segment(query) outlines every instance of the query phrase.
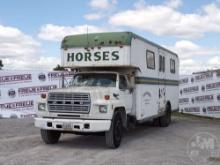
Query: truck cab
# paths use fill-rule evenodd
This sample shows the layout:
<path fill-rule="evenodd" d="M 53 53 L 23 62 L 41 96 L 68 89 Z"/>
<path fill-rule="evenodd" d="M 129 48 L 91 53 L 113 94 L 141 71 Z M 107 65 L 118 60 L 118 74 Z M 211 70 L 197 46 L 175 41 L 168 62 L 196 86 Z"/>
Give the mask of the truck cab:
<path fill-rule="evenodd" d="M 38 116 L 35 120 L 35 126 L 40 127 L 43 135 L 48 132 L 58 134 L 62 132 L 71 132 L 80 134 L 87 133 L 104 132 L 109 131 L 112 123 L 112 118 L 116 111 L 119 115 L 118 120 L 116 131 L 118 136 L 118 144 L 113 144 L 113 146 L 117 146 L 120 142 L 122 130 L 122 127 L 126 127 L 126 117 L 132 110 L 132 103 L 133 87 L 131 82 L 129 79 L 127 74 L 123 74 L 118 72 L 102 71 L 91 71 L 89 72 L 80 72 L 75 74 L 72 79 L 71 83 L 65 88 L 58 89 L 50 91 L 48 94 L 43 94 L 38 104 Z M 44 140 L 48 143 L 52 141 L 47 137 L 43 136 Z M 55 140 L 54 136 L 52 140 Z"/>

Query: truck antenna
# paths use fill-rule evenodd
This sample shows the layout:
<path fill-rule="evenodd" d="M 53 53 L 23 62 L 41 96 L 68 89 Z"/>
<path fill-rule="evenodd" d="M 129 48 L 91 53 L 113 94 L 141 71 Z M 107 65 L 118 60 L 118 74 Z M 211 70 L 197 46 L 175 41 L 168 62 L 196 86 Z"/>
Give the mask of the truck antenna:
<path fill-rule="evenodd" d="M 89 43 L 88 36 L 88 24 L 87 26 L 87 47 L 89 47 Z"/>

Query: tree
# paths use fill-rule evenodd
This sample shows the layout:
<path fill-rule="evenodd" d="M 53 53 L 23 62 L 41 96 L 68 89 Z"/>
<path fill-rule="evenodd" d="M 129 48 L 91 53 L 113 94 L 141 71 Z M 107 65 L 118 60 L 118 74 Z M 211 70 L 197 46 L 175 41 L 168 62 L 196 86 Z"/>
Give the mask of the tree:
<path fill-rule="evenodd" d="M 3 66 L 4 66 L 2 60 L 0 60 L 0 70 L 2 70 Z"/>
<path fill-rule="evenodd" d="M 59 64 L 54 68 L 52 69 L 55 71 L 65 71 L 65 68 L 61 66 Z"/>

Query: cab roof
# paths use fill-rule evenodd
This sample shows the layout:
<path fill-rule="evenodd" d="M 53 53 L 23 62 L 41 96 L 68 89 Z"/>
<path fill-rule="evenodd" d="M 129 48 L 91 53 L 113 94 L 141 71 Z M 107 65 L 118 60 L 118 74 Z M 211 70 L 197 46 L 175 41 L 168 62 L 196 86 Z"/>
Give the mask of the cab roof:
<path fill-rule="evenodd" d="M 159 48 L 167 51 L 177 56 L 177 54 L 165 48 L 146 39 L 131 32 L 106 32 L 102 33 L 91 33 L 85 34 L 71 35 L 64 37 L 61 44 L 61 48 L 64 49 L 80 47 L 87 47 L 106 46 L 110 46 L 127 45 L 131 45 L 131 42 L 133 38 L 137 38 L 143 41 L 155 46 Z"/>

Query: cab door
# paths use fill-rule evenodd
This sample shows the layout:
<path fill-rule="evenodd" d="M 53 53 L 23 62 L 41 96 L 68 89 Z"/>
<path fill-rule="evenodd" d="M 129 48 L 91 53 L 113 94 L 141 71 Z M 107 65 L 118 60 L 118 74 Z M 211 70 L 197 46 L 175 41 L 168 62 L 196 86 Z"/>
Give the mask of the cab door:
<path fill-rule="evenodd" d="M 126 111 L 127 111 L 127 113 L 131 112 L 132 108 L 132 90 L 131 92 L 130 87 L 128 79 L 125 75 L 119 75 L 119 94 L 120 100 L 124 103 Z"/>
<path fill-rule="evenodd" d="M 158 81 L 159 82 L 158 85 L 159 86 L 158 93 L 159 100 L 158 103 L 159 105 L 158 106 L 159 112 L 164 111 L 165 111 L 166 101 L 166 74 L 165 69 L 166 59 L 165 55 L 163 51 L 159 51 L 159 64 Z"/>

